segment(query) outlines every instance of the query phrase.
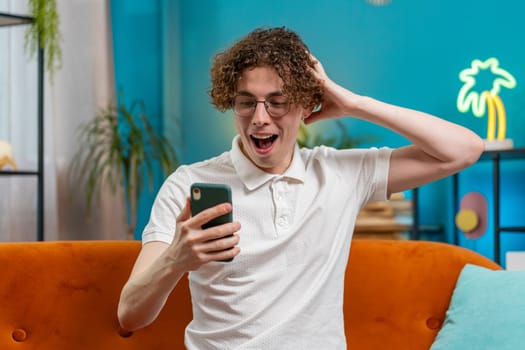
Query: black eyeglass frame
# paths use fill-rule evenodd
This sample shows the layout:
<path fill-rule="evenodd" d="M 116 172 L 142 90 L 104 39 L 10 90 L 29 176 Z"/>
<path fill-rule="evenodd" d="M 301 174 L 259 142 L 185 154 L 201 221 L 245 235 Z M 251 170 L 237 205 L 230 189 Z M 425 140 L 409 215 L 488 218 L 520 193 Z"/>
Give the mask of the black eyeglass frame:
<path fill-rule="evenodd" d="M 290 110 L 291 104 L 286 96 L 282 95 L 272 95 L 268 97 L 264 100 L 258 100 L 254 97 L 247 95 L 241 94 L 237 94 L 239 95 L 235 95 L 232 101 L 232 109 L 235 115 L 241 118 L 247 118 L 252 117 L 255 112 L 258 103 L 263 103 L 265 109 L 269 116 L 275 119 L 281 118 L 288 114 Z M 250 99 L 254 103 L 251 109 L 251 113 L 245 115 L 239 114 L 236 109 L 236 105 L 235 101 L 237 97 L 242 97 Z M 285 112 L 281 114 L 276 115 L 270 111 L 271 107 L 268 98 L 274 98 L 277 97 L 282 97 L 286 98 L 286 102 L 281 102 L 286 104 Z"/>

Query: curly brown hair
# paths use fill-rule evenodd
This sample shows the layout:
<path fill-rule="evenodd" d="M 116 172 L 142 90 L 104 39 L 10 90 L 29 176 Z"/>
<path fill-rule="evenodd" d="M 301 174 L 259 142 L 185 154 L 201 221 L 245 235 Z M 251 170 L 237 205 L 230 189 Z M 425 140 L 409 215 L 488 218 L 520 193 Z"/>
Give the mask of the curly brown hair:
<path fill-rule="evenodd" d="M 209 92 L 213 104 L 218 110 L 223 111 L 231 108 L 236 91 L 237 83 L 245 70 L 263 66 L 273 67 L 283 81 L 283 93 L 289 98 L 291 103 L 300 105 L 306 108 L 315 106 L 320 103 L 323 92 L 320 82 L 314 77 L 310 70 L 315 63 L 311 58 L 307 47 L 296 33 L 283 27 L 265 29 L 259 28 L 251 32 L 228 49 L 215 55 L 210 72 L 212 85 Z"/>

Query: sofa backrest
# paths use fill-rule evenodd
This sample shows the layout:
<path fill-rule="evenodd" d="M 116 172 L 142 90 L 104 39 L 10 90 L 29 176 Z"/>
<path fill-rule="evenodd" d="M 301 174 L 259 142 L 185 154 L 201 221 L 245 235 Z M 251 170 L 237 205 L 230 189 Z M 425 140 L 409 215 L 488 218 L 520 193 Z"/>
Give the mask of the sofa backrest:
<path fill-rule="evenodd" d="M 465 264 L 469 263 L 493 269 L 501 269 L 497 264 L 481 255 L 461 247 L 443 243 L 420 241 L 380 241 L 354 240 L 346 273 L 344 314 L 348 349 L 381 349 L 398 350 L 429 349 L 443 323 L 458 276 Z"/>
<path fill-rule="evenodd" d="M 120 291 L 127 279 L 140 248 L 140 241 L 94 241 L 80 242 L 65 242 L 0 243 L 0 264 L 2 271 L 0 281 L 0 350 L 18 349 L 45 350 L 74 350 L 177 349 L 184 349 L 183 336 L 184 328 L 191 318 L 191 306 L 184 277 L 164 311 L 153 325 L 133 334 L 121 334 L 116 314 Z"/>
<path fill-rule="evenodd" d="M 191 302 L 189 296 L 187 278 L 182 278 L 156 321 L 151 325 L 132 334 L 126 334 L 119 329 L 116 313 L 120 291 L 126 280 L 140 248 L 140 241 L 78 241 L 74 242 L 42 242 L 0 243 L 0 350 L 24 349 L 28 350 L 95 349 L 99 350 L 154 349 L 184 349 L 184 329 L 191 318 Z M 442 322 L 459 271 L 466 262 L 498 269 L 497 265 L 477 254 L 458 247 L 434 243 L 418 242 L 354 241 L 347 273 L 345 300 L 345 325 L 350 349 L 427 349 Z M 404 344 L 423 344 L 427 347 L 404 346 Z"/>

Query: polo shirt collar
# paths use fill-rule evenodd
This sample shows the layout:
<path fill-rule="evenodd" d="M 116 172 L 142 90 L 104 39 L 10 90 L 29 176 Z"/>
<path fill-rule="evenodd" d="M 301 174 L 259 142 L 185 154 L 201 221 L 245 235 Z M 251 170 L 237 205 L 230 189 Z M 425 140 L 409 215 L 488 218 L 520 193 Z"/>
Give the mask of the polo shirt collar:
<path fill-rule="evenodd" d="M 295 145 L 294 154 L 291 164 L 284 174 L 274 174 L 268 173 L 255 166 L 250 159 L 245 156 L 240 147 L 240 136 L 238 135 L 234 137 L 232 142 L 231 155 L 231 159 L 234 167 L 241 180 L 247 188 L 251 191 L 271 180 L 279 177 L 292 179 L 302 183 L 305 177 L 305 165 L 300 154 L 299 148 L 297 144 Z"/>

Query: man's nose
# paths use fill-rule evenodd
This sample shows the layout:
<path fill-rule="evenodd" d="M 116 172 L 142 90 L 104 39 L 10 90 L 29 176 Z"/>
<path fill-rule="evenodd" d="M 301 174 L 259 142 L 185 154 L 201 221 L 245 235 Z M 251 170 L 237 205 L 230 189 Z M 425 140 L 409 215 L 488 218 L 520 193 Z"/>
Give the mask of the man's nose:
<path fill-rule="evenodd" d="M 271 118 L 266 109 L 264 101 L 257 101 L 254 113 L 252 117 L 252 123 L 255 125 L 262 125 L 267 124 L 270 122 Z"/>

